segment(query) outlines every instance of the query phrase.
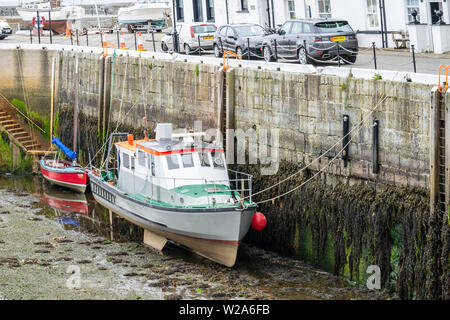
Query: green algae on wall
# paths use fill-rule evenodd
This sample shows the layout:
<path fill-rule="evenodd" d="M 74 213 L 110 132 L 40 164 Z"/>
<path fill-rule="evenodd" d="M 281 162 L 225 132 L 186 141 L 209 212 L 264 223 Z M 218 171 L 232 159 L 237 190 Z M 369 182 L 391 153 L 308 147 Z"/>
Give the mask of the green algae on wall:
<path fill-rule="evenodd" d="M 14 159 L 13 148 L 13 144 L 8 137 L 7 133 L 2 131 L 0 137 L 0 172 L 11 172 L 15 174 L 28 173 L 32 171 L 33 158 L 31 156 L 27 156 L 24 152 L 20 150 L 17 155 L 19 159 Z M 14 163 L 16 163 L 16 167 L 14 167 Z"/>
<path fill-rule="evenodd" d="M 44 116 L 42 116 L 37 112 L 33 111 L 22 101 L 18 99 L 15 98 L 11 100 L 11 103 L 16 107 L 24 114 L 36 123 L 36 124 L 45 132 L 39 131 L 46 140 L 50 140 L 50 120 Z M 35 129 L 36 129 L 34 125 L 30 126 Z"/>

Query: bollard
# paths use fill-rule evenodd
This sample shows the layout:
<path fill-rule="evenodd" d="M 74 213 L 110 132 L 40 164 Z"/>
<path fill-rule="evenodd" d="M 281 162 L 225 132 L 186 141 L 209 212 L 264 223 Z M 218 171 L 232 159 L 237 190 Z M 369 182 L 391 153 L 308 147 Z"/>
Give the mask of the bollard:
<path fill-rule="evenodd" d="M 154 35 L 154 31 L 152 31 L 152 39 L 154 52 L 156 52 L 156 48 Z"/>
<path fill-rule="evenodd" d="M 33 43 L 32 36 L 32 28 L 30 28 L 30 43 L 32 44 Z"/>
<path fill-rule="evenodd" d="M 338 63 L 338 67 L 341 67 L 340 54 L 339 41 L 335 42 L 337 43 L 337 51 Z"/>
<path fill-rule="evenodd" d="M 135 46 L 135 50 L 137 50 L 137 42 L 136 35 L 136 31 L 134 30 L 133 32 L 134 36 Z"/>
<path fill-rule="evenodd" d="M 418 72 L 416 70 L 416 66 L 415 51 L 415 47 L 416 46 L 412 45 L 411 46 L 413 61 L 414 73 Z"/>
<path fill-rule="evenodd" d="M 73 42 L 72 29 L 70 31 L 70 36 L 71 44 L 73 47 Z"/>
<path fill-rule="evenodd" d="M 379 123 L 378 119 L 373 121 L 372 130 L 372 173 L 377 174 L 378 174 L 379 170 L 379 152 L 378 154 L 379 146 L 378 140 L 379 130 Z"/>
<path fill-rule="evenodd" d="M 277 46 L 277 42 L 275 38 L 274 40 L 274 47 L 275 51 L 274 49 L 275 57 L 275 61 L 278 62 Z"/>
<path fill-rule="evenodd" d="M 79 46 L 79 36 L 78 29 L 76 29 L 76 45 Z"/>
<path fill-rule="evenodd" d="M 103 30 L 100 30 L 101 45 L 102 48 L 103 46 Z"/>
<path fill-rule="evenodd" d="M 198 36 L 198 48 L 199 56 L 201 56 L 201 43 L 200 36 Z"/>
<path fill-rule="evenodd" d="M 88 29 L 86 27 L 86 46 L 89 46 Z"/>
<path fill-rule="evenodd" d="M 373 51 L 374 65 L 375 70 L 377 70 L 377 64 L 376 55 L 376 51 L 375 42 L 372 42 Z"/>
<path fill-rule="evenodd" d="M 343 136 L 342 147 L 343 149 L 342 154 L 342 158 L 344 161 L 344 167 L 347 167 L 348 158 L 349 148 L 349 117 L 348 115 L 344 115 L 343 118 Z"/>
<path fill-rule="evenodd" d="M 247 38 L 247 57 L 249 61 L 250 59 L 250 40 L 251 39 Z"/>
<path fill-rule="evenodd" d="M 38 32 L 37 32 L 38 34 L 38 41 L 39 45 L 41 43 L 40 34 L 40 20 L 39 11 L 37 11 L 37 20 L 38 30 L 37 28 Z"/>
<path fill-rule="evenodd" d="M 117 48 L 118 48 L 122 47 L 120 45 L 120 37 L 119 32 L 121 31 L 117 30 Z"/>
<path fill-rule="evenodd" d="M 49 26 L 50 40 L 50 44 L 52 44 L 52 22 L 51 15 L 51 11 L 49 11 Z"/>

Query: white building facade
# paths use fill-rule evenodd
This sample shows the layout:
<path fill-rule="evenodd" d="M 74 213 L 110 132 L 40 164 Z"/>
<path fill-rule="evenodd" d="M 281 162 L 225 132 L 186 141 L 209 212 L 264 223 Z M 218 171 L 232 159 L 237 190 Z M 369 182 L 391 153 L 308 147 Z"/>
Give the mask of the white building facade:
<path fill-rule="evenodd" d="M 450 24 L 450 0 L 334 0 L 172 0 L 177 4 L 178 21 L 192 22 L 196 21 L 213 22 L 218 26 L 225 24 L 248 23 L 257 23 L 263 26 L 277 27 L 289 19 L 313 18 L 340 19 L 347 20 L 352 27 L 358 34 L 358 39 L 362 47 L 371 46 L 374 41 L 377 47 L 382 47 L 382 38 L 381 34 L 383 13 L 385 11 L 388 46 L 392 48 L 395 44 L 393 40 L 392 32 L 408 32 L 408 26 L 414 19 L 411 14 L 413 10 L 417 11 L 417 19 L 421 24 L 430 25 L 438 20 L 435 10 L 441 10 L 443 14 L 442 19 L 445 23 Z M 379 5 L 384 2 L 384 11 Z"/>

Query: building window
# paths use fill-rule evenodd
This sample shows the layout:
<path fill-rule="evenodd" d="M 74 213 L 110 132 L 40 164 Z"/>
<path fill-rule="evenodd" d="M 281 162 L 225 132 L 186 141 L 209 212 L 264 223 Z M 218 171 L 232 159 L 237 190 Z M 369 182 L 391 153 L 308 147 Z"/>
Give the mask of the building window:
<path fill-rule="evenodd" d="M 288 14 L 289 19 L 296 19 L 295 10 L 295 1 L 293 0 L 288 0 L 287 4 Z"/>
<path fill-rule="evenodd" d="M 248 0 L 240 0 L 240 3 L 241 11 L 248 11 Z"/>
<path fill-rule="evenodd" d="M 420 21 L 420 15 L 419 0 L 406 0 L 407 12 L 408 18 L 408 22 L 413 22 L 414 20 L 413 16 L 411 14 L 415 9 L 417 12 L 417 21 Z"/>
<path fill-rule="evenodd" d="M 183 0 L 176 0 L 176 11 L 177 21 L 184 21 L 184 13 Z"/>
<path fill-rule="evenodd" d="M 214 0 L 207 0 L 207 9 L 206 7 L 207 13 L 207 20 L 213 22 L 215 21 L 214 4 Z"/>
<path fill-rule="evenodd" d="M 378 8 L 377 1 L 378 0 L 366 0 L 367 4 L 367 11 L 368 27 L 374 28 L 379 26 Z"/>
<path fill-rule="evenodd" d="M 202 22 L 203 20 L 203 15 L 202 0 L 193 0 L 193 8 L 194 22 Z"/>
<path fill-rule="evenodd" d="M 318 0 L 318 13 L 320 18 L 325 19 L 329 19 L 332 17 L 331 14 L 331 7 L 330 0 Z"/>

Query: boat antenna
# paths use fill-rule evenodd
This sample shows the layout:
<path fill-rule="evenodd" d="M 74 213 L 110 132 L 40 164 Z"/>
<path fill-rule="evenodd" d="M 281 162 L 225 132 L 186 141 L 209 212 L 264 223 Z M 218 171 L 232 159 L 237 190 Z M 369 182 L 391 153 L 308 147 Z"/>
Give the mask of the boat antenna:
<path fill-rule="evenodd" d="M 143 117 L 144 129 L 144 136 L 146 140 L 148 139 L 147 130 L 147 118 L 145 117 Z"/>

